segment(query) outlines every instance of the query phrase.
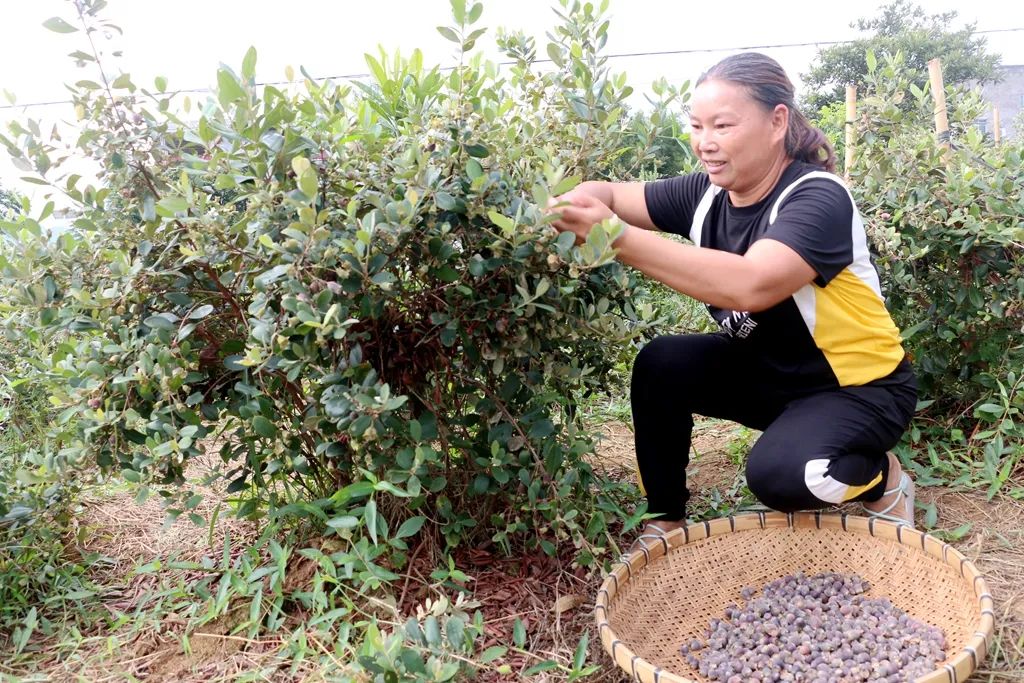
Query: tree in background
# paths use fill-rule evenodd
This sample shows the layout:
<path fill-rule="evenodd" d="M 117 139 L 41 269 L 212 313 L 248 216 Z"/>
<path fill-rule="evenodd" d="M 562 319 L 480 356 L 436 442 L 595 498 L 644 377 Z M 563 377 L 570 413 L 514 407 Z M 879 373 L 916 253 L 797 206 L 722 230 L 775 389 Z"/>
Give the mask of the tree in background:
<path fill-rule="evenodd" d="M 9 219 L 15 215 L 20 214 L 22 210 L 20 198 L 12 191 L 0 186 L 0 219 Z"/>
<path fill-rule="evenodd" d="M 866 53 L 871 50 L 877 55 L 901 51 L 912 74 L 919 74 L 912 80 L 921 83 L 928 81 L 927 62 L 935 57 L 942 60 L 944 80 L 948 84 L 960 84 L 972 81 L 982 83 L 996 81 L 1000 55 L 988 53 L 985 38 L 975 35 L 976 23 L 967 24 L 960 30 L 949 30 L 957 16 L 956 10 L 927 16 L 921 7 L 906 0 L 895 0 L 883 7 L 875 18 L 858 20 L 850 26 L 873 34 L 869 37 L 832 46 L 820 50 L 809 72 L 801 75 L 806 87 L 804 110 L 813 112 L 845 99 L 845 86 L 851 84 L 863 86 L 868 72 Z"/>
<path fill-rule="evenodd" d="M 689 80 L 679 86 L 673 86 L 665 79 L 658 79 L 652 85 L 652 90 L 657 99 L 647 98 L 652 107 L 647 111 L 636 111 L 630 117 L 626 126 L 625 143 L 621 154 L 609 170 L 609 176 L 616 179 L 669 177 L 696 170 L 699 163 L 690 147 L 683 110 L 690 97 Z"/>

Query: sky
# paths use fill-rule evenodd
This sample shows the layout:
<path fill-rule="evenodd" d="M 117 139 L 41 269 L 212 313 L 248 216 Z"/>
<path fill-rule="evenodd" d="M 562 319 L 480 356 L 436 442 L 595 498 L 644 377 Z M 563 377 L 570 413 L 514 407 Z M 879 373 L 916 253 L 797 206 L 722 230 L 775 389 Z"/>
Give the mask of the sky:
<path fill-rule="evenodd" d="M 449 0 L 111 0 L 102 15 L 125 31 L 112 42 L 98 40 L 103 51 L 123 50 L 123 56 L 113 64 L 130 73 L 135 84 L 152 85 L 154 76 L 166 76 L 170 89 L 205 88 L 215 83 L 217 66 L 222 62 L 238 68 L 249 45 L 257 49 L 256 81 L 284 81 L 286 66 L 304 66 L 315 78 L 366 73 L 365 53 L 376 53 L 378 45 L 407 54 L 417 47 L 423 51 L 425 65 L 454 63 L 453 45 L 439 35 L 435 26 L 451 24 Z M 851 39 L 860 35 L 849 24 L 861 17 L 873 16 L 883 0 L 852 3 L 815 0 L 732 0 L 694 3 L 681 0 L 609 0 L 610 31 L 606 54 L 688 50 L 687 54 L 619 57 L 609 60 L 613 71 L 626 73 L 640 100 L 652 81 L 662 76 L 674 82 L 693 81 L 708 67 L 739 48 L 756 47 L 780 62 L 800 89 L 799 74 L 806 71 L 817 53 L 816 43 Z M 66 82 L 95 77 L 95 72 L 76 68 L 67 53 L 86 48 L 83 33 L 57 34 L 41 26 L 49 17 L 60 16 L 73 23 L 75 12 L 69 0 L 4 0 L 0 34 L 0 105 L 8 105 L 1 92 L 5 90 L 15 94 L 17 106 L 0 109 L 0 126 L 5 130 L 9 120 L 41 119 L 46 126 L 74 119 L 68 104 L 24 108 L 24 104 L 67 100 Z M 487 55 L 500 59 L 494 44 L 495 28 L 519 29 L 536 38 L 539 56 L 545 56 L 545 34 L 558 19 L 552 11 L 558 0 L 485 0 L 480 25 L 490 29 L 477 43 Z M 959 13 L 952 29 L 974 21 L 978 30 L 1024 28 L 1024 3 L 1004 0 L 918 0 L 928 14 L 954 10 Z M 990 50 L 1002 55 L 1003 64 L 1024 64 L 1024 30 L 986 34 Z M 0 149 L 0 184 L 34 196 L 40 191 L 18 179 L 20 174 Z M 802 47 L 760 47 L 793 43 L 813 43 Z"/>

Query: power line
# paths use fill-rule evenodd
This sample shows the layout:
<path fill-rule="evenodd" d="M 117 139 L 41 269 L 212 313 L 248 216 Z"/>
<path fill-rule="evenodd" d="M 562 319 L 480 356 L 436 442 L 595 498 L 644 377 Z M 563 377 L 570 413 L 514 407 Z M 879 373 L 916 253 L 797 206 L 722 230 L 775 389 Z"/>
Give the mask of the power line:
<path fill-rule="evenodd" d="M 720 48 L 708 48 L 620 53 L 604 55 L 605 59 L 715 53 L 747 50 L 826 46 L 853 43 L 864 39 L 853 39 L 849 40 L 817 41 L 793 43 L 749 45 Z M 19 109 L 71 104 L 73 100 L 58 100 L 19 104 L 0 105 L 0 110 Z M 325 77 L 319 80 L 357 80 L 372 76 L 369 72 L 334 75 Z M 165 94 L 172 95 L 187 93 L 197 93 L 212 92 L 211 87 L 178 89 Z M 991 29 L 973 32 L 973 34 L 986 34 L 1024 31 L 1024 26 L 1015 28 Z M 300 80 L 280 80 L 278 81 L 255 82 L 254 86 L 279 85 L 289 85 L 304 82 Z M 531 62 L 535 64 L 552 63 L 552 59 L 538 59 Z M 517 61 L 504 61 L 497 64 L 501 66 L 516 65 Z M 439 67 L 439 71 L 450 71 L 458 67 Z"/>

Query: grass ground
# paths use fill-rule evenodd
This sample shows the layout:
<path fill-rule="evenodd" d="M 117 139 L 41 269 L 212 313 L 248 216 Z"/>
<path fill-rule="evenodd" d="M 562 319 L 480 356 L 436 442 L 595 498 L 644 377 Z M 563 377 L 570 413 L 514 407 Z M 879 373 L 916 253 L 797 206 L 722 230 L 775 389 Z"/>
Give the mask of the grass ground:
<path fill-rule="evenodd" d="M 289 636 L 249 638 L 231 632 L 242 617 L 232 611 L 185 635 L 188 618 L 199 616 L 184 601 L 182 587 L 201 576 L 206 567 L 252 542 L 258 532 L 253 525 L 225 516 L 209 527 L 197 527 L 185 521 L 166 527 L 160 504 L 155 499 L 138 506 L 127 491 L 113 491 L 85 502 L 79 518 L 83 550 L 103 559 L 94 565 L 94 579 L 103 589 L 99 606 L 110 613 L 111 628 L 95 633 L 68 632 L 17 658 L 0 654 L 0 678 L 23 681 L 171 681 L 179 683 L 206 681 L 310 681 L 331 679 L 321 660 L 285 658 L 278 653 Z M 602 578 L 571 566 L 571 557 L 504 557 L 487 547 L 465 549 L 457 558 L 458 566 L 474 578 L 472 600 L 485 616 L 485 646 L 510 642 L 516 618 L 526 627 L 528 654 L 508 654 L 503 661 L 519 672 L 542 658 L 570 662 L 583 633 L 591 633 L 588 660 L 601 666 L 587 681 L 617 683 L 629 678 L 614 666 L 593 635 L 592 603 Z M 968 522 L 971 526 L 954 544 L 983 570 L 996 600 L 998 618 L 995 650 L 971 682 L 1024 683 L 1024 503 L 998 497 L 990 501 L 979 492 L 919 487 L 919 500 L 937 506 L 936 533 L 949 533 Z M 689 471 L 694 514 L 726 513 L 745 496 L 741 478 L 743 454 L 755 435 L 728 423 L 711 421 L 698 424 L 694 443 L 695 455 Z M 610 477 L 634 479 L 632 437 L 627 425 L 613 421 L 595 426 L 605 434 L 594 464 Z M 410 614 L 425 597 L 418 579 L 434 569 L 422 558 L 411 561 L 397 611 Z M 476 678 L 483 681 L 519 680 L 519 673 L 503 677 L 491 672 Z M 330 655 L 330 643 L 308 642 L 311 652 Z M 214 518 L 214 496 L 210 496 L 197 512 Z M 564 681 L 563 674 L 548 672 L 531 680 Z M 303 581 L 301 561 L 291 572 L 289 581 Z"/>

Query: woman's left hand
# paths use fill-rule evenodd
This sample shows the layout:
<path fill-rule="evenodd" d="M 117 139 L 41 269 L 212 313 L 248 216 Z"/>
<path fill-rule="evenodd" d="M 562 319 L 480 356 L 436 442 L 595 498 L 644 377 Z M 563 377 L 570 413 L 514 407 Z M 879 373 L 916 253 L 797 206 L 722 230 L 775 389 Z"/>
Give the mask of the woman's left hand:
<path fill-rule="evenodd" d="M 561 217 L 552 224 L 557 229 L 562 232 L 568 231 L 575 234 L 577 244 L 583 244 L 593 225 L 615 216 L 610 208 L 591 195 L 579 192 L 569 192 L 551 200 L 548 211 L 560 213 Z M 564 204 L 556 208 L 555 204 Z"/>

